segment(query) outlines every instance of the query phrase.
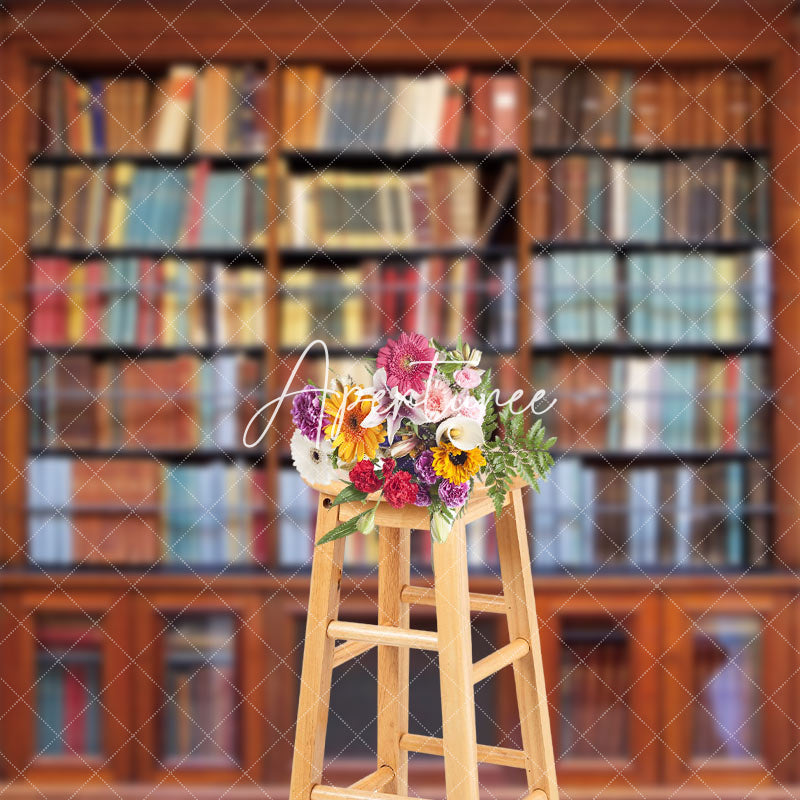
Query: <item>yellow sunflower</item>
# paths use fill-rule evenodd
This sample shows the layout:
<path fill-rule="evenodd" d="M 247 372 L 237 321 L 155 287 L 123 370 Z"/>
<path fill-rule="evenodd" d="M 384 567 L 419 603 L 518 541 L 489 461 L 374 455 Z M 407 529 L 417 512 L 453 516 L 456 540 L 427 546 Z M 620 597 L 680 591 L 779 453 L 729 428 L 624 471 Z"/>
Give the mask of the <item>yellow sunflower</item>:
<path fill-rule="evenodd" d="M 386 436 L 383 424 L 370 428 L 365 428 L 360 425 L 372 408 L 372 400 L 370 396 L 359 400 L 359 387 L 351 386 L 326 398 L 325 411 L 332 421 L 325 427 L 325 434 L 332 442 L 334 449 L 338 448 L 338 457 L 340 461 L 348 463 L 360 460 L 365 456 L 370 459 L 374 459 L 378 446 Z"/>
<path fill-rule="evenodd" d="M 447 442 L 443 444 L 432 448 L 433 456 L 432 466 L 435 473 L 453 483 L 464 483 L 477 473 L 487 462 L 478 447 L 464 451 Z"/>

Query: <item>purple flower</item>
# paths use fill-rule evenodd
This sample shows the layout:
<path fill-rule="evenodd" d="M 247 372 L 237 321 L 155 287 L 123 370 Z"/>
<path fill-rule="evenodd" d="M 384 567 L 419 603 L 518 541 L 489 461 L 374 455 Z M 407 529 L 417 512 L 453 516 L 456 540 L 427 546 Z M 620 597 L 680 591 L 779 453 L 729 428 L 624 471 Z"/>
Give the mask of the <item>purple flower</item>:
<path fill-rule="evenodd" d="M 414 469 L 420 480 L 429 485 L 434 484 L 438 478 L 433 469 L 433 452 L 429 449 L 422 452 L 417 458 L 414 465 Z"/>
<path fill-rule="evenodd" d="M 429 493 L 428 488 L 418 484 L 417 491 L 417 496 L 414 502 L 415 505 L 419 507 L 427 507 L 431 505 L 431 499 Z"/>
<path fill-rule="evenodd" d="M 321 400 L 321 389 L 308 385 L 299 393 L 294 396 L 291 413 L 294 424 L 309 440 L 316 441 L 318 435 L 330 421 L 328 415 L 323 414 Z M 323 419 L 320 427 L 320 418 Z"/>
<path fill-rule="evenodd" d="M 438 492 L 441 499 L 448 508 L 458 508 L 464 505 L 468 498 L 470 487 L 469 482 L 455 484 L 443 479 L 438 488 Z"/>

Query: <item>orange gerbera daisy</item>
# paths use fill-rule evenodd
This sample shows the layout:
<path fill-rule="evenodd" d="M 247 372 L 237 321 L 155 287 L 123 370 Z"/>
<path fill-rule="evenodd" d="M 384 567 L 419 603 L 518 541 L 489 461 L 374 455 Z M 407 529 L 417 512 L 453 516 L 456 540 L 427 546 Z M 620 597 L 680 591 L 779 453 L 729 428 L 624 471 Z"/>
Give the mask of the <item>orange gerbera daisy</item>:
<path fill-rule="evenodd" d="M 384 424 L 369 428 L 362 427 L 361 423 L 369 413 L 373 404 L 371 397 L 362 398 L 359 394 L 360 387 L 350 386 L 326 398 L 325 411 L 331 421 L 325 426 L 325 434 L 331 440 L 333 448 L 338 450 L 338 457 L 341 462 L 348 463 L 366 458 L 374 459 L 378 446 L 385 438 L 385 428 Z"/>

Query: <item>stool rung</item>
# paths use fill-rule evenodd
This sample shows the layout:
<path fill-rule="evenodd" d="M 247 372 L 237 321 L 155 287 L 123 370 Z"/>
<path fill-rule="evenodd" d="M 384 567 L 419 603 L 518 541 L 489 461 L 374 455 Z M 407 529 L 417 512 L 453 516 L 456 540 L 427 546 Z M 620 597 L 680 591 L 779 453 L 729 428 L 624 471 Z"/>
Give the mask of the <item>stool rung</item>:
<path fill-rule="evenodd" d="M 405 796 L 358 789 L 333 787 L 317 785 L 312 788 L 311 795 L 311 800 L 421 800 L 418 798 L 412 798 Z"/>
<path fill-rule="evenodd" d="M 431 650 L 438 650 L 438 638 L 435 632 L 361 623 L 340 621 L 334 621 L 328 624 L 327 634 L 329 638 L 349 641 L 366 642 L 374 645 L 384 645 Z"/>
<path fill-rule="evenodd" d="M 526 754 L 521 750 L 478 744 L 477 749 L 477 756 L 479 762 L 521 769 L 526 769 Z M 424 736 L 416 734 L 403 734 L 400 738 L 400 746 L 403 750 L 431 755 L 443 756 L 445 751 L 442 738 Z"/>
<path fill-rule="evenodd" d="M 502 595 L 497 595 L 478 593 L 469 593 L 470 611 L 505 614 L 506 610 L 505 600 Z M 435 592 L 433 588 L 407 585 L 402 588 L 401 595 L 402 601 L 406 603 L 435 607 Z"/>
<path fill-rule="evenodd" d="M 383 765 L 375 771 L 355 782 L 348 787 L 351 790 L 380 791 L 394 778 L 395 774 L 392 768 L 387 765 Z"/>
<path fill-rule="evenodd" d="M 372 649 L 376 645 L 365 642 L 348 641 L 335 647 L 333 659 L 333 667 L 335 668 L 344 664 L 362 654 Z"/>
<path fill-rule="evenodd" d="M 536 789 L 524 797 L 523 800 L 549 800 L 546 792 L 540 789 Z"/>
<path fill-rule="evenodd" d="M 518 638 L 473 664 L 473 683 L 477 683 L 495 673 L 504 667 L 523 657 L 529 653 L 530 649 L 529 643 L 524 639 Z"/>

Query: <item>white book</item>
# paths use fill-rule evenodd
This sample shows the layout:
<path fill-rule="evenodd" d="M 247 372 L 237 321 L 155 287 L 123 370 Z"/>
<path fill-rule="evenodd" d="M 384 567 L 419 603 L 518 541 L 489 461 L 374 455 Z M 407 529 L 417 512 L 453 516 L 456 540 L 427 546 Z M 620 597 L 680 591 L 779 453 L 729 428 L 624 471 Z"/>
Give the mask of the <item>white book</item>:
<path fill-rule="evenodd" d="M 484 568 L 488 567 L 485 541 L 487 530 L 487 523 L 488 517 L 484 517 L 471 522 L 466 527 L 467 557 L 468 565 L 480 568 Z"/>
<path fill-rule="evenodd" d="M 674 559 L 676 566 L 689 566 L 692 560 L 693 543 L 692 538 L 693 517 L 692 513 L 693 475 L 691 469 L 685 466 L 681 466 L 676 469 L 676 484 L 674 497 L 675 509 L 675 519 L 674 526 L 675 532 Z"/>
<path fill-rule="evenodd" d="M 308 228 L 308 204 L 311 200 L 310 191 L 311 181 L 308 177 L 293 176 L 289 183 L 289 199 L 288 218 L 291 224 L 291 241 L 294 246 L 299 247 L 312 243 L 313 239 Z"/>
<path fill-rule="evenodd" d="M 431 87 L 430 76 L 423 76 L 415 79 L 409 88 L 408 94 L 410 101 L 408 108 L 410 118 L 409 141 L 409 149 L 415 151 L 426 149 L 429 135 L 428 130 L 428 106 L 431 96 Z"/>
<path fill-rule="evenodd" d="M 394 100 L 390 110 L 385 145 L 388 151 L 395 152 L 409 150 L 410 146 L 411 116 L 415 81 L 407 76 L 398 76 L 394 83 L 395 89 Z"/>
<path fill-rule="evenodd" d="M 753 259 L 751 271 L 752 293 L 750 300 L 752 307 L 752 342 L 757 343 L 769 343 L 771 339 L 771 304 L 770 300 L 771 274 L 771 257 L 769 251 L 765 249 L 758 249 L 753 254 Z"/>
<path fill-rule="evenodd" d="M 653 468 L 631 470 L 629 493 L 630 498 L 629 527 L 628 536 L 631 558 L 634 563 L 647 567 L 655 566 L 658 562 L 658 471 Z"/>
<path fill-rule="evenodd" d="M 439 74 L 434 74 L 428 77 L 428 100 L 425 111 L 425 118 L 427 125 L 427 134 L 425 147 L 429 149 L 436 149 L 443 120 L 448 84 L 446 76 Z"/>
<path fill-rule="evenodd" d="M 158 112 L 154 145 L 154 152 L 162 154 L 180 154 L 183 150 L 191 122 L 191 109 L 196 69 L 191 65 L 174 65 L 170 70 L 167 81 L 160 89 L 166 94 L 161 94 L 161 105 Z"/>
<path fill-rule="evenodd" d="M 624 241 L 628 235 L 627 202 L 628 191 L 626 163 L 620 159 L 614 159 L 611 165 L 610 208 L 611 212 L 610 229 L 612 239 L 619 241 Z"/>
<path fill-rule="evenodd" d="M 558 533 L 557 505 L 559 465 L 559 461 L 551 470 L 547 480 L 540 484 L 541 489 L 540 493 L 530 493 L 532 508 L 532 532 L 534 557 L 535 565 L 540 569 L 547 569 L 555 567 L 557 563 L 558 547 L 557 537 Z"/>
<path fill-rule="evenodd" d="M 649 406 L 650 381 L 652 374 L 653 360 L 646 357 L 628 359 L 626 363 L 623 436 L 622 449 L 628 451 L 638 451 L 646 448 L 650 442 L 651 436 L 648 414 Z"/>
<path fill-rule="evenodd" d="M 538 255 L 533 258 L 530 265 L 532 271 L 531 306 L 533 313 L 533 341 L 538 344 L 550 342 L 552 338 L 548 316 L 548 309 L 551 290 L 548 281 L 548 256 Z"/>
<path fill-rule="evenodd" d="M 211 370 L 210 376 L 213 387 L 213 397 L 202 398 L 201 403 L 207 403 L 213 411 L 213 423 L 212 438 L 217 447 L 221 448 L 234 449 L 237 445 L 239 431 L 236 411 L 240 394 L 237 384 L 237 377 L 239 362 L 239 358 L 236 354 L 226 353 L 214 357 L 207 365 L 207 369 Z"/>
<path fill-rule="evenodd" d="M 561 467 L 557 481 L 558 491 L 559 562 L 567 566 L 581 566 L 585 560 L 583 541 L 582 519 L 583 513 L 581 498 L 582 493 L 581 464 L 578 459 L 563 459 L 559 463 Z"/>
<path fill-rule="evenodd" d="M 500 266 L 501 294 L 498 300 L 501 324 L 499 338 L 500 348 L 509 349 L 515 347 L 517 336 L 517 311 L 516 270 L 516 262 L 510 258 L 505 258 Z"/>

